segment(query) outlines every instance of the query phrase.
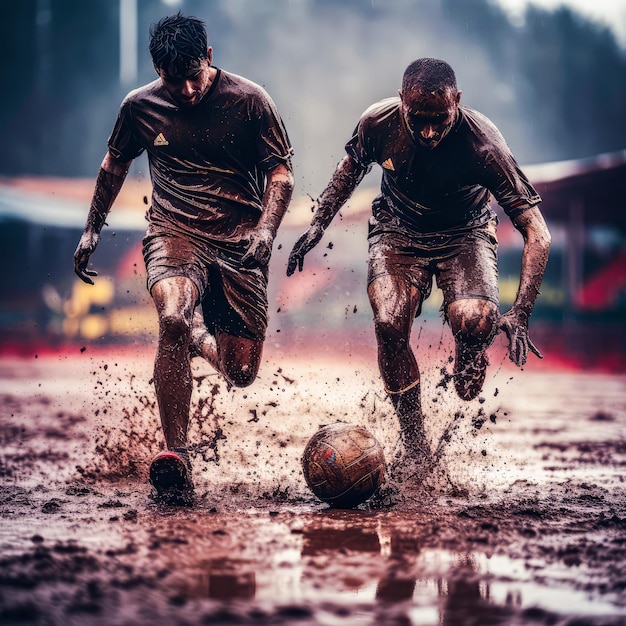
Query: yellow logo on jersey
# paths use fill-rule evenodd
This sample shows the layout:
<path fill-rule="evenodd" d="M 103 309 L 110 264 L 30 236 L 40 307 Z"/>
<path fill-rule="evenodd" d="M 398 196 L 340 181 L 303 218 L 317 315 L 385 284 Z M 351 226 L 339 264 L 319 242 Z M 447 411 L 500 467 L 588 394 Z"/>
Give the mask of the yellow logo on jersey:
<path fill-rule="evenodd" d="M 395 171 L 395 168 L 391 158 L 387 158 L 382 164 L 382 167 L 390 171 Z"/>
<path fill-rule="evenodd" d="M 161 132 L 160 132 L 154 140 L 154 146 L 165 146 L 169 145 L 169 143 Z"/>

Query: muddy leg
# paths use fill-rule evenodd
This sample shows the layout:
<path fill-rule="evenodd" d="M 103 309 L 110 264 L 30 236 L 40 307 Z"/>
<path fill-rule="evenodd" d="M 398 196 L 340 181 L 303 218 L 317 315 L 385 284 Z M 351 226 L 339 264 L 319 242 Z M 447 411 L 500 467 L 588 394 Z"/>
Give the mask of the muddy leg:
<path fill-rule="evenodd" d="M 202 312 L 202 305 L 198 304 L 193 313 L 190 343 L 189 348 L 191 357 L 202 357 L 208 361 L 219 373 L 220 369 L 217 350 L 217 345 L 214 337 L 209 332 L 205 324 Z"/>
<path fill-rule="evenodd" d="M 192 382 L 189 348 L 192 313 L 197 296 L 197 290 L 190 280 L 180 277 L 160 280 L 152 289 L 152 296 L 157 310 L 159 321 L 159 338 L 155 361 L 154 376 L 156 395 L 166 444 L 169 449 L 186 449 Z"/>
<path fill-rule="evenodd" d="M 421 407 L 420 384 L 419 379 L 407 388 L 397 392 L 387 390 L 399 420 L 403 445 L 406 453 L 417 461 L 427 459 L 430 455 L 430 448 L 424 428 L 424 418 Z"/>
<path fill-rule="evenodd" d="M 486 351 L 493 341 L 497 328 L 498 311 L 496 305 L 490 301 L 478 299 L 465 299 L 452 302 L 448 308 L 447 314 L 456 344 L 455 349 L 454 382 L 457 393 L 462 400 L 472 400 L 481 392 L 486 375 L 486 370 L 489 363 Z"/>
<path fill-rule="evenodd" d="M 378 362 L 381 375 L 399 420 L 402 439 L 406 453 L 411 457 L 422 458 L 429 453 L 429 447 L 425 436 L 420 394 L 420 372 L 416 359 L 409 342 L 412 324 L 421 301 L 421 294 L 407 279 L 401 276 L 382 275 L 372 282 L 367 290 L 373 311 L 378 350 Z"/>
<path fill-rule="evenodd" d="M 206 328 L 200 304 L 195 309 L 192 322 L 190 346 L 190 354 L 192 358 L 197 356 L 206 359 L 216 371 L 224 377 L 229 385 L 240 387 L 245 387 L 251 384 L 256 378 L 260 364 L 263 346 L 263 339 L 251 339 L 239 337 L 223 332 L 218 332 L 216 339 Z"/>

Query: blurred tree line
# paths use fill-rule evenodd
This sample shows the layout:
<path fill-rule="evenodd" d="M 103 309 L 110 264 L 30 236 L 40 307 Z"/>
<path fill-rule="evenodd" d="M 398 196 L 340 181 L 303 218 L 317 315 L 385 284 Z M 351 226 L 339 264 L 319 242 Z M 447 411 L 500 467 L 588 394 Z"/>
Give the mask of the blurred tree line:
<path fill-rule="evenodd" d="M 530 6 L 522 23 L 512 23 L 502 9 L 491 0 L 310 0 L 137 0 L 138 44 L 138 73 L 135 85 L 120 83 L 120 3 L 116 0 L 0 0 L 0 14 L 3 24 L 1 78 L 4 95 L 0 104 L 0 175 L 95 176 L 120 103 L 126 91 L 156 78 L 147 49 L 149 24 L 177 10 L 205 19 L 215 64 L 263 84 L 278 103 L 296 150 L 295 168 L 304 192 L 316 194 L 327 179 L 362 111 L 373 101 L 396 94 L 405 65 L 418 56 L 435 56 L 448 60 L 456 70 L 464 102 L 484 112 L 499 126 L 522 164 L 591 156 L 589 155 L 626 148 L 626 54 L 609 29 L 588 21 L 566 7 L 551 12 Z"/>

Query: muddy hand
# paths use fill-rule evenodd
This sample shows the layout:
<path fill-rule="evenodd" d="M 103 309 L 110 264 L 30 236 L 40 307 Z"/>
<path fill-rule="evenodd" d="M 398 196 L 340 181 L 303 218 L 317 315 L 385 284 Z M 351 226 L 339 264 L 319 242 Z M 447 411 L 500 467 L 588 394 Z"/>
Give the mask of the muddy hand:
<path fill-rule="evenodd" d="M 273 243 L 273 236 L 269 230 L 261 229 L 263 230 L 254 231 L 251 235 L 248 249 L 242 258 L 242 264 L 244 267 L 251 268 L 259 265 L 263 266 L 267 266 L 270 260 Z"/>
<path fill-rule="evenodd" d="M 297 267 L 299 271 L 303 270 L 304 257 L 309 251 L 315 247 L 322 237 L 324 230 L 321 228 L 311 227 L 306 232 L 301 235 L 294 245 L 289 257 L 287 267 L 287 276 L 291 276 Z"/>
<path fill-rule="evenodd" d="M 87 268 L 91 255 L 97 247 L 100 238 L 98 234 L 92 233 L 83 233 L 78 245 L 74 254 L 74 269 L 75 273 L 80 279 L 86 283 L 93 285 L 94 283 L 91 277 L 97 276 L 97 271 L 91 270 Z"/>
<path fill-rule="evenodd" d="M 509 343 L 508 350 L 510 360 L 519 367 L 523 366 L 526 363 L 529 350 L 535 354 L 538 358 L 543 359 L 543 354 L 536 347 L 530 339 L 528 327 L 528 315 L 523 311 L 513 308 L 500 317 L 499 329 L 504 331 L 507 336 Z"/>

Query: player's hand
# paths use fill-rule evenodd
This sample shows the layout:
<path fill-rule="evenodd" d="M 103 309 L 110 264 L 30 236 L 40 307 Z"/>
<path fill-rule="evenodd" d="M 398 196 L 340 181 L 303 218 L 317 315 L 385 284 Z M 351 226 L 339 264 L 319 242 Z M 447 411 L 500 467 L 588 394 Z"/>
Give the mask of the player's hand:
<path fill-rule="evenodd" d="M 97 276 L 97 272 L 87 268 L 91 254 L 95 251 L 100 239 L 100 235 L 94 232 L 84 232 L 79 242 L 74 255 L 74 271 L 77 276 L 86 283 L 93 285 L 94 283 L 91 277 Z"/>
<path fill-rule="evenodd" d="M 319 243 L 325 230 L 320 227 L 311 226 L 308 230 L 301 235 L 294 245 L 288 259 L 287 270 L 287 276 L 291 276 L 297 267 L 299 271 L 303 271 L 304 256 Z"/>
<path fill-rule="evenodd" d="M 510 360 L 519 367 L 523 366 L 526 363 L 529 350 L 539 358 L 543 360 L 543 355 L 536 347 L 530 339 L 528 327 L 528 315 L 522 310 L 512 307 L 509 311 L 500 317 L 499 325 L 499 329 L 504 331 L 507 336 L 509 343 L 508 350 Z"/>
<path fill-rule="evenodd" d="M 242 264 L 244 267 L 251 268 L 259 265 L 264 266 L 268 266 L 270 259 L 273 245 L 274 237 L 269 229 L 257 229 L 251 233 L 249 241 L 248 249 L 242 258 Z"/>

